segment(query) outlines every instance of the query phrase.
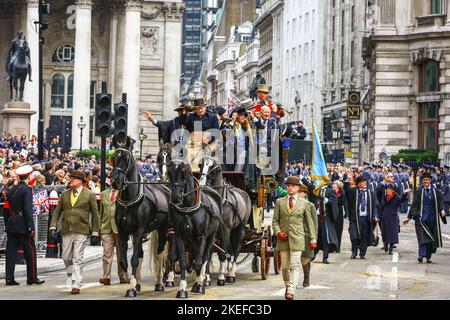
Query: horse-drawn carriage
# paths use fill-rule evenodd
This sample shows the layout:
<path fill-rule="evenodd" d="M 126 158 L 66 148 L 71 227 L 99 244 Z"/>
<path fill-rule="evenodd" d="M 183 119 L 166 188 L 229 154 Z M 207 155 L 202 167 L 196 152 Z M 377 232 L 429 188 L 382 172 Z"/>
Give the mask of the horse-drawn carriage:
<path fill-rule="evenodd" d="M 275 190 L 276 183 L 273 178 L 260 176 L 257 188 L 253 194 L 246 189 L 243 173 L 229 172 L 223 173 L 220 165 L 215 159 L 205 156 L 200 163 L 200 171 L 196 177 L 189 163 L 180 159 L 171 159 L 170 149 L 166 146 L 158 156 L 163 182 L 155 183 L 146 183 L 136 170 L 136 163 L 132 153 L 132 141 L 128 138 L 126 142 L 119 144 L 114 141 L 116 149 L 110 161 L 113 166 L 112 179 L 112 187 L 118 191 L 115 220 L 118 227 L 121 253 L 120 263 L 124 271 L 128 269 L 127 254 L 128 239 L 132 236 L 133 245 L 131 289 L 127 291 L 127 296 L 134 297 L 140 289 L 140 271 L 143 255 L 142 242 L 151 233 L 159 235 L 153 246 L 156 250 L 149 254 L 157 259 L 155 291 L 164 291 L 164 287 L 174 287 L 174 278 L 175 262 L 179 262 L 181 278 L 177 298 L 188 298 L 186 272 L 190 266 L 197 274 L 191 292 L 203 294 L 206 287 L 210 286 L 209 269 L 212 251 L 216 251 L 219 257 L 220 267 L 217 285 L 222 286 L 227 282 L 235 283 L 238 257 L 241 252 L 248 254 L 241 262 L 253 254 L 252 269 L 256 274 L 260 270 L 262 279 L 268 279 L 272 257 L 276 275 L 280 269 L 280 260 L 275 251 L 276 238 L 273 234 L 270 226 L 264 223 L 264 211 L 267 195 Z M 168 270 L 163 269 L 167 256 L 169 263 Z M 186 252 L 190 252 L 190 257 L 186 257 Z"/>
<path fill-rule="evenodd" d="M 254 273 L 260 272 L 262 280 L 266 280 L 270 272 L 271 259 L 273 258 L 274 273 L 278 275 L 281 269 L 281 262 L 279 254 L 276 250 L 276 235 L 274 235 L 270 225 L 264 223 L 264 214 L 266 206 L 267 194 L 273 193 L 272 180 L 268 177 L 261 177 L 261 186 L 265 188 L 259 188 L 259 194 L 251 196 L 251 199 L 255 199 L 252 205 L 252 214 L 245 228 L 245 233 L 241 243 L 241 248 L 240 252 L 247 254 L 238 264 L 244 263 L 253 253 L 252 263 L 251 266 Z M 245 177 L 243 172 L 230 172 L 224 171 L 222 174 L 225 181 L 231 185 L 242 190 L 249 190 L 245 184 Z M 220 244 L 214 246 L 214 252 L 221 251 Z M 265 190 L 261 194 L 261 189 Z"/>

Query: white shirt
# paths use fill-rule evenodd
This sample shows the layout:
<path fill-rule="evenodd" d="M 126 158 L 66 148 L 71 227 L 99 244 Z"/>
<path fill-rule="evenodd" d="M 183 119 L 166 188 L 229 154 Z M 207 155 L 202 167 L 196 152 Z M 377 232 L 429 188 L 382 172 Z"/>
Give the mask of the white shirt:
<path fill-rule="evenodd" d="M 367 215 L 368 199 L 368 194 L 367 190 L 364 191 L 365 195 L 366 207 L 365 209 L 367 210 L 363 211 L 361 210 L 362 206 L 362 203 L 359 203 L 359 215 L 363 217 L 366 217 Z M 360 189 L 358 189 L 358 199 L 359 197 Z"/>

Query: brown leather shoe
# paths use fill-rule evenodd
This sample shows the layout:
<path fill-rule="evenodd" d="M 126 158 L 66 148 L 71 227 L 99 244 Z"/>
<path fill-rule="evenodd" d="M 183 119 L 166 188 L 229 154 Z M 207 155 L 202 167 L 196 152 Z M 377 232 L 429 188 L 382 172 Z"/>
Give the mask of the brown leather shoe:
<path fill-rule="evenodd" d="M 285 298 L 287 300 L 294 300 L 294 294 L 290 293 L 286 293 Z"/>
<path fill-rule="evenodd" d="M 100 283 L 104 285 L 110 285 L 111 283 L 110 284 L 110 279 L 106 278 L 103 278 L 99 280 Z"/>
<path fill-rule="evenodd" d="M 71 294 L 80 294 L 80 289 L 76 288 L 72 288 Z"/>

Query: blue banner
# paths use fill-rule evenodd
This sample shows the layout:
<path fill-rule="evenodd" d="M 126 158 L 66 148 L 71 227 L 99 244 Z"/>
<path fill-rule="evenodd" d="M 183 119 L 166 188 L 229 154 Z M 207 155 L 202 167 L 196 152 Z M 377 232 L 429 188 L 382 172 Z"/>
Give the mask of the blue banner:
<path fill-rule="evenodd" d="M 329 178 L 325 161 L 320 141 L 320 138 L 315 124 L 314 117 L 312 119 L 312 136 L 313 140 L 312 161 L 311 176 L 314 181 L 316 188 L 314 192 L 317 196 L 321 188 L 331 182 L 330 178 Z"/>

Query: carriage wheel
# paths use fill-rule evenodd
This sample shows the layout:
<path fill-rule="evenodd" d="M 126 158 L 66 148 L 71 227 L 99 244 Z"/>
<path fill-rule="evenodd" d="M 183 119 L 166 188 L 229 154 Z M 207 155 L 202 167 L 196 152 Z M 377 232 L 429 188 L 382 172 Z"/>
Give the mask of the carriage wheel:
<path fill-rule="evenodd" d="M 261 276 L 262 280 L 267 280 L 267 279 L 269 275 L 270 265 L 271 253 L 271 249 L 269 241 L 269 238 L 263 238 L 261 241 L 260 256 L 260 260 Z"/>

